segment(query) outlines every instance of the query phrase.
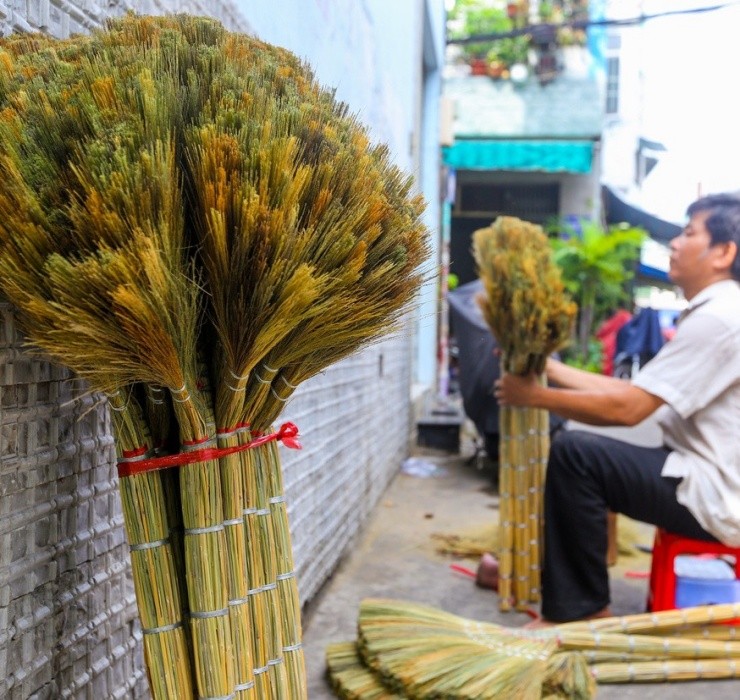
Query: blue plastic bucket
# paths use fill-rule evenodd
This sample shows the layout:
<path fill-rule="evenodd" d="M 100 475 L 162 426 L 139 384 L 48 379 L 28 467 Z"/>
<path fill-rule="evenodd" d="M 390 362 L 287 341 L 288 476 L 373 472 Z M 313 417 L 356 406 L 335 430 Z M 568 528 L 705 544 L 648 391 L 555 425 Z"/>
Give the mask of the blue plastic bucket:
<path fill-rule="evenodd" d="M 685 557 L 676 557 L 676 570 L 677 578 L 675 607 L 681 608 L 705 605 L 732 603 L 740 602 L 740 580 L 736 579 L 733 568 L 721 559 L 715 558 Z"/>

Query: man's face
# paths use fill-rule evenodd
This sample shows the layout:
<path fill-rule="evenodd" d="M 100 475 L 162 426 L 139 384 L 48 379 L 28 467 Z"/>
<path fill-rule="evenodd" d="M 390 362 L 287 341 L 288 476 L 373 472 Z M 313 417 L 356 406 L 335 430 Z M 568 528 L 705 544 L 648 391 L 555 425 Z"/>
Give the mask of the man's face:
<path fill-rule="evenodd" d="M 681 233 L 673 239 L 670 244 L 671 251 L 669 272 L 669 276 L 672 281 L 683 289 L 686 296 L 690 298 L 713 280 L 715 272 L 714 260 L 718 246 L 711 246 L 711 237 L 705 225 L 706 220 L 711 212 L 697 212 L 691 218 Z"/>

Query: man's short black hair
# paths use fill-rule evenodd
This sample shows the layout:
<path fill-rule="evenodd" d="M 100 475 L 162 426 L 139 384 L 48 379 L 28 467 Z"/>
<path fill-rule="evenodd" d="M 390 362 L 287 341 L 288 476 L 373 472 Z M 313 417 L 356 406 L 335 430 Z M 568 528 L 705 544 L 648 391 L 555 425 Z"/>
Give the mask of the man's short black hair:
<path fill-rule="evenodd" d="M 709 212 L 705 225 L 711 239 L 711 244 L 716 244 L 728 242 L 734 242 L 738 250 L 730 270 L 732 277 L 740 282 L 740 193 L 723 193 L 703 196 L 688 206 L 687 213 L 689 217 L 700 212 Z"/>

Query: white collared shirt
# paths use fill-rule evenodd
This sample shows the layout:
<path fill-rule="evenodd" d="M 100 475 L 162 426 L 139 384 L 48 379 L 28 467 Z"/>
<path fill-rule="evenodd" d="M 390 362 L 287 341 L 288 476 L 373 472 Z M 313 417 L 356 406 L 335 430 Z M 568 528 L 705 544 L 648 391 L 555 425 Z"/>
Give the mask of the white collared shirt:
<path fill-rule="evenodd" d="M 634 377 L 633 384 L 667 402 L 656 411 L 657 420 L 663 431 L 665 444 L 673 450 L 667 459 L 661 474 L 682 479 L 677 490 L 678 501 L 687 507 L 706 530 L 728 545 L 740 547 L 740 284 L 732 279 L 710 285 L 695 296 L 686 310 L 675 335 Z"/>

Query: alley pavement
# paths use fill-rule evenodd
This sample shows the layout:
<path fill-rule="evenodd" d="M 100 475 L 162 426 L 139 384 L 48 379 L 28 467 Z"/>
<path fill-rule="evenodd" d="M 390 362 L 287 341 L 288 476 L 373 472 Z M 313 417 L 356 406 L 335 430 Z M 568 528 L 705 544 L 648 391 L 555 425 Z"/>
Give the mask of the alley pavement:
<path fill-rule="evenodd" d="M 383 597 L 424 603 L 463 617 L 514 627 L 523 626 L 530 618 L 524 613 L 499 611 L 495 592 L 478 588 L 471 578 L 454 570 L 450 564 L 458 564 L 474 571 L 478 559 L 460 557 L 441 550 L 439 536 L 480 534 L 492 527 L 498 517 L 498 497 L 493 463 L 483 455 L 476 459 L 473 443 L 464 436 L 458 455 L 418 447 L 413 454 L 419 461 L 400 470 L 379 502 L 372 517 L 321 592 L 306 607 L 304 623 L 304 643 L 311 700 L 330 700 L 335 697 L 325 677 L 325 649 L 330 643 L 355 640 L 359 602 L 368 597 Z M 648 700 L 692 700 L 704 696 L 719 700 L 737 700 L 740 696 L 740 680 L 598 685 L 597 700 L 643 699 Z M 648 585 L 646 577 L 650 563 L 649 555 L 640 556 L 639 549 L 652 543 L 652 528 L 640 525 L 634 532 L 635 557 L 627 553 L 610 571 L 613 611 L 617 616 L 644 612 Z"/>

